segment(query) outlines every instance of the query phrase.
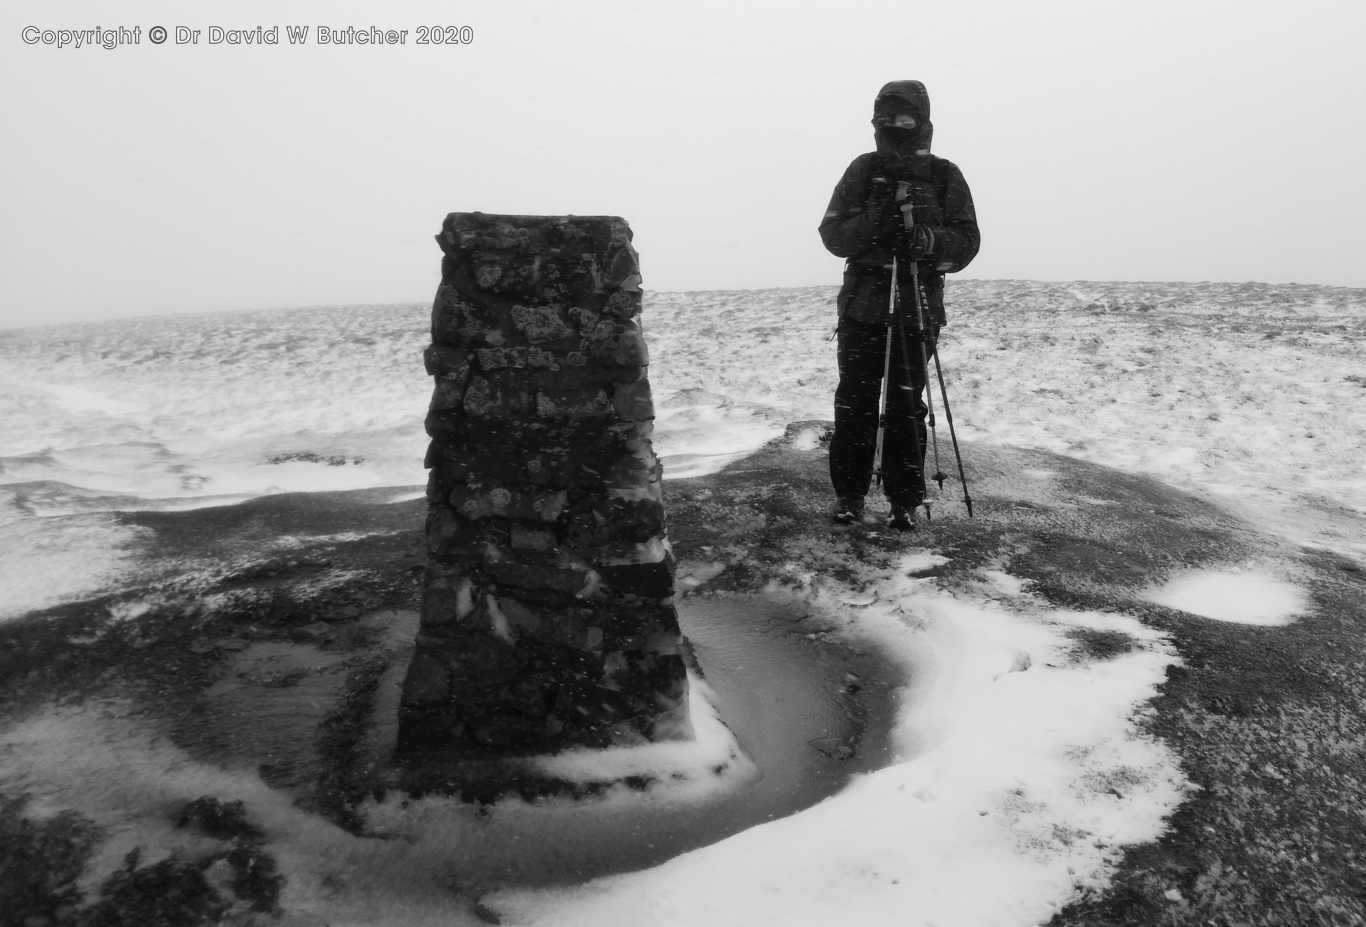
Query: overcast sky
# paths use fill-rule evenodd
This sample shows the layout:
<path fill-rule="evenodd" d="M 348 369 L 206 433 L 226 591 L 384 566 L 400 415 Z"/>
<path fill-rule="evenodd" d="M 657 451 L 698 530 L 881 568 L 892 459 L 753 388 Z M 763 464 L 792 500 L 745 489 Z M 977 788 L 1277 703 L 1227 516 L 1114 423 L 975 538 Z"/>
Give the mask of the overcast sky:
<path fill-rule="evenodd" d="M 0 326 L 164 313 L 429 300 L 440 277 L 434 236 L 448 211 L 620 214 L 633 226 L 649 290 L 785 287 L 838 283 L 841 262 L 822 249 L 815 228 L 847 162 L 871 146 L 871 99 L 886 80 L 919 78 L 932 94 L 936 153 L 960 165 L 976 198 L 984 247 L 965 276 L 1065 280 L 1250 280 L 1366 287 L 1366 185 L 1360 173 L 1366 139 L 1366 2 L 842 2 L 344 2 L 5 2 L 0 21 Z M 26 26 L 55 30 L 141 26 L 141 43 L 112 49 L 24 43 Z M 408 30 L 404 45 L 317 45 L 318 26 Z M 279 45 L 209 45 L 210 27 L 247 29 L 279 27 Z M 469 27 L 469 44 L 417 44 L 420 27 Z M 198 44 L 175 44 L 175 26 L 201 30 Z M 286 27 L 310 26 L 307 44 L 290 44 Z M 148 42 L 153 25 L 172 30 L 165 45 Z"/>

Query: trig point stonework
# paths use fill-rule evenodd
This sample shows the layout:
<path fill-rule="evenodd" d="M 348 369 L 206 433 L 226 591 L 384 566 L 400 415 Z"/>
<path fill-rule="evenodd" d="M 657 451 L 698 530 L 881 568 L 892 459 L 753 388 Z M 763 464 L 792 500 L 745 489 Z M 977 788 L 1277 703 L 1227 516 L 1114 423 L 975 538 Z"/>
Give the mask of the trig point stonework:
<path fill-rule="evenodd" d="M 689 737 L 687 682 L 673 597 L 675 562 L 666 536 L 660 466 L 651 449 L 653 410 L 642 327 L 639 265 L 626 221 L 613 217 L 547 217 L 452 213 L 437 238 L 444 255 L 425 365 L 436 381 L 429 414 L 427 565 L 419 633 L 400 708 L 399 752 L 449 749 L 467 755 L 546 751 L 569 745 L 604 745 Z"/>

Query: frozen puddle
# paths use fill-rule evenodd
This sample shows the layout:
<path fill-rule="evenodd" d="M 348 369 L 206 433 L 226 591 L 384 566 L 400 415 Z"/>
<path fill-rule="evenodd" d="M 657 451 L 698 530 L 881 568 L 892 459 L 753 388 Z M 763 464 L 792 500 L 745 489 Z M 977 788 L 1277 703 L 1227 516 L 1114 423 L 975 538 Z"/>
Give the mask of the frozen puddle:
<path fill-rule="evenodd" d="M 698 741 L 594 752 L 572 751 L 531 763 L 537 773 L 580 782 L 620 781 L 626 774 L 653 783 L 642 789 L 616 784 L 595 798 L 506 799 L 479 809 L 452 797 L 430 796 L 415 800 L 397 791 L 361 809 L 369 833 L 439 847 L 463 878 L 481 886 L 575 884 L 605 875 L 647 868 L 758 825 L 802 811 L 840 790 L 854 775 L 883 767 L 890 759 L 888 736 L 893 719 L 892 692 L 901 682 L 890 664 L 874 656 L 813 645 L 795 630 L 793 604 L 759 597 L 692 597 L 679 602 L 680 622 L 706 678 L 693 684 L 692 709 Z M 382 689 L 375 715 L 386 720 L 370 755 L 378 757 L 388 753 L 404 657 Z"/>
<path fill-rule="evenodd" d="M 1294 616 L 1303 613 L 1307 606 L 1306 598 L 1299 588 L 1287 582 L 1261 574 L 1230 571 L 1199 571 L 1178 575 L 1162 586 L 1149 591 L 1144 597 L 1154 603 L 1220 621 L 1263 626 L 1281 626 L 1289 624 Z"/>

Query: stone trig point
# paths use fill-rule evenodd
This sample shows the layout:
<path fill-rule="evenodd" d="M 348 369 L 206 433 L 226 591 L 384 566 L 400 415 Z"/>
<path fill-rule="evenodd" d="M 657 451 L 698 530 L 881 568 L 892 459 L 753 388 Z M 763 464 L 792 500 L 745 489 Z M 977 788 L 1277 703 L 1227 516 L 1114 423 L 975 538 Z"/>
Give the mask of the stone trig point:
<path fill-rule="evenodd" d="M 675 563 L 665 532 L 660 466 L 651 449 L 653 411 L 642 328 L 639 264 L 627 222 L 617 217 L 548 217 L 452 213 L 437 238 L 444 255 L 425 362 L 436 383 L 429 414 L 427 562 L 420 627 L 400 706 L 399 752 L 451 751 L 471 756 L 548 751 L 567 745 L 606 745 L 688 737 L 687 684 L 673 599 Z"/>

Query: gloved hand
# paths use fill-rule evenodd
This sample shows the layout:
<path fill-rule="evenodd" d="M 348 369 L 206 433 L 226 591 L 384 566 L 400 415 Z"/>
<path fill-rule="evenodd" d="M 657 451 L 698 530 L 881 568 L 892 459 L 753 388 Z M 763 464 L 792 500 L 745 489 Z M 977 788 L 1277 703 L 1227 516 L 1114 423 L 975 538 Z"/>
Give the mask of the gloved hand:
<path fill-rule="evenodd" d="M 889 196 L 879 202 L 875 201 L 870 204 L 870 208 L 874 211 L 875 239 L 877 243 L 889 246 L 893 244 L 904 227 L 903 215 L 898 204 Z"/>
<path fill-rule="evenodd" d="M 908 234 L 907 239 L 908 256 L 910 260 L 917 262 L 931 260 L 939 256 L 942 243 L 942 239 L 937 228 L 917 224 Z"/>

